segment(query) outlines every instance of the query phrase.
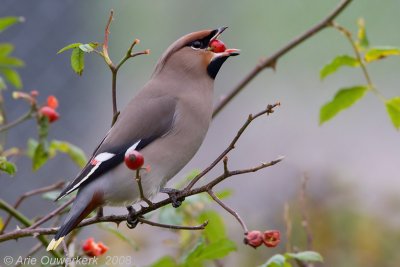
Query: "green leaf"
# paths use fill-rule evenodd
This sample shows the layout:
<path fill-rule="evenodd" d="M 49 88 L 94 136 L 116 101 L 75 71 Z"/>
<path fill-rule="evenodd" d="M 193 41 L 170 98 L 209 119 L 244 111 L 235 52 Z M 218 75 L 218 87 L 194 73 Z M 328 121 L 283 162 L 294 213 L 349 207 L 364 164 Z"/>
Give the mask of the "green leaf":
<path fill-rule="evenodd" d="M 93 51 L 98 45 L 98 43 L 92 42 L 90 43 L 86 44 L 82 44 L 78 47 L 84 52 L 89 53 Z"/>
<path fill-rule="evenodd" d="M 296 259 L 305 262 L 323 262 L 323 258 L 318 252 L 312 251 L 302 251 L 304 252 L 292 253 L 286 253 L 285 256 L 288 259 Z"/>
<path fill-rule="evenodd" d="M 365 21 L 363 18 L 359 18 L 357 22 L 358 27 L 358 31 L 357 38 L 358 36 L 358 41 L 357 43 L 360 48 L 368 48 L 369 44 L 369 41 L 367 37 L 365 26 Z"/>
<path fill-rule="evenodd" d="M 79 48 L 75 48 L 72 50 L 71 57 L 71 66 L 75 73 L 79 74 L 77 75 L 82 75 L 82 73 L 84 69 L 84 52 Z"/>
<path fill-rule="evenodd" d="M 344 66 L 352 67 L 356 67 L 360 66 L 360 62 L 355 58 L 348 55 L 341 55 L 336 57 L 332 60 L 332 61 L 323 67 L 320 72 L 320 78 L 323 79 L 327 76 L 335 72 L 340 68 Z"/>
<path fill-rule="evenodd" d="M 390 99 L 385 102 L 386 109 L 389 116 L 395 128 L 399 130 L 400 128 L 400 97 L 395 97 L 391 99 Z"/>
<path fill-rule="evenodd" d="M 320 125 L 327 121 L 331 119 L 337 114 L 341 111 L 350 107 L 351 106 L 364 96 L 365 92 L 368 90 L 368 86 L 353 86 L 355 87 L 346 88 L 339 90 L 334 97 L 334 99 L 323 106 L 320 110 L 320 120 L 319 118 Z"/>
<path fill-rule="evenodd" d="M 101 223 L 97 225 L 102 229 L 105 230 L 114 235 L 114 236 L 127 243 L 135 250 L 139 250 L 139 249 L 138 245 L 134 242 L 133 243 L 132 239 L 127 237 L 123 234 L 117 229 L 111 226 L 107 223 Z"/>
<path fill-rule="evenodd" d="M 59 54 L 68 50 L 72 49 L 77 48 L 81 45 L 83 44 L 81 43 L 72 43 L 74 44 L 70 44 L 64 47 L 57 52 L 57 54 Z"/>
<path fill-rule="evenodd" d="M 8 68 L 12 67 L 16 68 L 18 67 L 22 67 L 26 64 L 23 61 L 17 58 L 11 57 L 0 57 L 0 67 L 4 68 Z"/>
<path fill-rule="evenodd" d="M 218 259 L 222 258 L 226 256 L 231 252 L 236 250 L 236 244 L 232 241 L 228 239 L 220 239 L 219 241 L 211 243 L 211 244 L 206 246 L 200 255 L 199 259 L 202 260 L 209 260 Z"/>
<path fill-rule="evenodd" d="M 170 205 L 162 208 L 160 210 L 158 219 L 160 223 L 176 225 L 180 225 L 182 224 L 184 219 L 182 213 Z"/>
<path fill-rule="evenodd" d="M 1 43 L 0 46 L 0 57 L 5 57 L 9 55 L 14 49 L 14 46 L 12 44 L 8 43 Z"/>
<path fill-rule="evenodd" d="M 49 158 L 49 154 L 48 152 L 47 145 L 44 143 L 40 143 L 36 148 L 32 159 L 33 171 L 36 171 L 46 163 Z"/>
<path fill-rule="evenodd" d="M 176 262 L 172 257 L 168 256 L 165 256 L 158 260 L 149 267 L 176 267 L 178 266 Z"/>
<path fill-rule="evenodd" d="M 283 255 L 279 254 L 275 254 L 277 255 L 272 256 L 267 262 L 260 266 L 261 267 L 284 267 L 285 261 L 286 263 L 286 259 Z"/>
<path fill-rule="evenodd" d="M 198 219 L 199 223 L 204 223 L 202 222 L 208 221 L 208 224 L 203 231 L 203 233 L 209 242 L 214 243 L 212 242 L 217 242 L 218 240 L 225 239 L 226 237 L 226 232 L 224 223 L 221 217 L 216 211 L 211 210 L 203 212 L 199 215 Z"/>
<path fill-rule="evenodd" d="M 210 260 L 222 258 L 229 254 L 232 251 L 236 250 L 236 244 L 232 241 L 228 239 L 220 239 L 219 241 L 209 244 L 211 245 L 206 245 L 204 242 L 200 241 L 192 251 L 187 255 L 185 262 L 185 266 L 197 266 L 205 260 Z"/>
<path fill-rule="evenodd" d="M 4 223 L 2 217 L 0 217 L 0 231 L 2 231 L 4 226 Z"/>
<path fill-rule="evenodd" d="M 50 144 L 49 149 L 49 150 L 51 157 L 54 157 L 57 151 L 67 154 L 71 159 L 74 162 L 80 167 L 84 167 L 87 161 L 86 155 L 85 154 L 82 149 L 76 146 L 65 141 L 52 140 Z"/>
<path fill-rule="evenodd" d="M 26 155 L 32 159 L 34 155 L 36 149 L 38 145 L 38 142 L 35 140 L 31 138 L 29 138 L 27 144 Z"/>
<path fill-rule="evenodd" d="M 6 79 L 11 84 L 17 89 L 21 89 L 22 87 L 22 81 L 20 75 L 15 70 L 8 68 L 2 68 L 1 71 Z"/>
<path fill-rule="evenodd" d="M 400 48 L 396 47 L 387 46 L 385 47 L 374 47 L 370 49 L 365 53 L 364 57 L 366 62 L 369 62 L 385 58 L 385 57 L 389 56 L 398 55 L 396 56 L 400 55 Z"/>
<path fill-rule="evenodd" d="M 22 17 L 8 16 L 10 17 L 6 17 L 0 18 L 0 33 L 9 27 L 19 22 L 24 22 L 25 19 Z"/>
<path fill-rule="evenodd" d="M 10 175 L 14 175 L 16 173 L 17 169 L 15 165 L 16 164 L 10 163 L 12 162 L 7 161 L 6 157 L 0 157 L 0 171 L 4 172 Z"/>
<path fill-rule="evenodd" d="M 224 189 L 220 191 L 215 193 L 216 196 L 220 199 L 225 199 L 230 197 L 231 195 L 232 197 L 233 191 L 230 189 Z"/>

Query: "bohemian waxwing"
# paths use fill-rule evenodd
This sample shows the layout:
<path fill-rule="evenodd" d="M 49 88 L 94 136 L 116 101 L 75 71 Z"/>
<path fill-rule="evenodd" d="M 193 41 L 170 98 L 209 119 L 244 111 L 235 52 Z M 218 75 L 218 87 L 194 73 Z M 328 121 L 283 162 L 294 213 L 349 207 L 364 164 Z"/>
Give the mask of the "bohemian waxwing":
<path fill-rule="evenodd" d="M 210 45 L 227 27 L 223 27 L 213 30 L 206 30 L 190 33 L 175 41 L 164 53 L 159 60 L 149 82 L 141 89 L 120 114 L 116 122 L 95 150 L 90 160 L 79 174 L 61 193 L 57 200 L 78 189 L 77 196 L 62 226 L 48 246 L 46 250 L 53 250 L 60 244 L 64 237 L 90 213 L 97 208 L 105 205 L 116 206 L 128 206 L 140 201 L 140 195 L 134 172 L 124 164 L 124 154 L 129 149 L 135 149 L 143 155 L 146 165 L 151 166 L 150 170 L 141 172 L 141 178 L 143 191 L 146 198 L 151 198 L 159 192 L 171 193 L 170 189 L 162 191 L 166 183 L 185 166 L 198 150 L 203 141 L 208 130 L 212 115 L 213 92 L 214 80 L 220 68 L 227 58 L 239 54 L 239 50 L 233 49 L 226 49 L 215 51 Z M 179 205 L 178 201 L 175 206 Z"/>

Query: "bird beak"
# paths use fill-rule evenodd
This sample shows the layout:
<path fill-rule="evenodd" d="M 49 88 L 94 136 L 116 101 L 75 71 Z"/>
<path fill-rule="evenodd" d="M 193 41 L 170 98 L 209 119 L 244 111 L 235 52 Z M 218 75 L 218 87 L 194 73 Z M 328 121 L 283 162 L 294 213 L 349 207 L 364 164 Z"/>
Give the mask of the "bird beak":
<path fill-rule="evenodd" d="M 218 39 L 218 37 L 229 27 L 220 27 L 212 32 L 214 35 L 210 38 L 208 50 L 213 51 L 215 54 L 213 58 L 213 59 L 217 58 L 224 57 L 236 56 L 240 54 L 240 50 L 239 49 L 229 48 L 225 48 L 224 51 L 222 51 L 214 52 L 214 48 L 209 45 L 213 42 L 213 41 Z"/>

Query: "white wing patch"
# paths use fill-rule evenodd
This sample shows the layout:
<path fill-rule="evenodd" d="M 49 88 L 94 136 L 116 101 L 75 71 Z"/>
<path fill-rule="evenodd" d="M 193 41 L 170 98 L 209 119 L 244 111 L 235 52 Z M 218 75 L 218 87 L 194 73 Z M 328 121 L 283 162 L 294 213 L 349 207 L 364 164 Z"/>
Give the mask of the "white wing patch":
<path fill-rule="evenodd" d="M 69 190 L 64 194 L 66 195 L 73 191 L 77 188 L 84 182 L 98 169 L 101 164 L 102 163 L 114 157 L 116 154 L 111 153 L 107 152 L 104 152 L 99 154 L 91 160 L 90 165 L 92 165 L 93 166 L 88 174 L 82 179 L 74 186 Z M 141 140 L 139 140 L 130 147 L 127 149 L 136 149 Z"/>
<path fill-rule="evenodd" d="M 85 181 L 93 174 L 95 170 L 97 170 L 101 163 L 110 159 L 115 156 L 115 154 L 106 152 L 105 152 L 98 155 L 94 158 L 92 159 L 90 164 L 93 166 L 89 173 L 80 181 L 76 185 L 66 192 L 66 194 L 68 194 L 73 191 L 78 187 Z"/>
<path fill-rule="evenodd" d="M 132 149 L 136 149 L 136 148 L 140 142 L 142 140 L 140 140 L 138 141 L 132 145 L 132 146 L 127 149 L 128 150 Z"/>

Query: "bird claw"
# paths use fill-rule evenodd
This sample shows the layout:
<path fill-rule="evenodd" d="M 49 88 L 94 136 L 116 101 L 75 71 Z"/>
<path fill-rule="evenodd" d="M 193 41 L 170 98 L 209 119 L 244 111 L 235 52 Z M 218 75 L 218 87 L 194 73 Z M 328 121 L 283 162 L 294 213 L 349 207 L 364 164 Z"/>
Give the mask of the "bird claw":
<path fill-rule="evenodd" d="M 182 191 L 180 190 L 175 189 L 171 188 L 163 188 L 159 190 L 162 193 L 166 193 L 171 199 L 172 205 L 174 208 L 178 208 L 182 203 L 185 199 L 185 197 L 181 197 L 178 195 L 180 195 Z"/>
<path fill-rule="evenodd" d="M 134 229 L 137 225 L 139 222 L 136 210 L 132 207 L 134 206 L 129 206 L 127 207 L 128 213 L 127 221 L 126 223 L 128 228 L 130 229 Z"/>

